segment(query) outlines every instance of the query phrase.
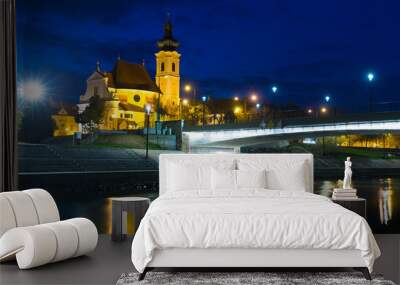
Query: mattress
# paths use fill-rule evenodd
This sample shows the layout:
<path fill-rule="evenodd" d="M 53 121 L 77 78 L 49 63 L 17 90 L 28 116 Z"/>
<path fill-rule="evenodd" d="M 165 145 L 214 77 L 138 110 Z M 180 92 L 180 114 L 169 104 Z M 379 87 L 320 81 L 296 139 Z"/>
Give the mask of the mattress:
<path fill-rule="evenodd" d="M 374 260 L 381 254 L 367 222 L 360 216 L 332 202 L 328 198 L 307 192 L 258 189 L 243 190 L 210 195 L 201 195 L 196 191 L 190 191 L 165 193 L 154 201 L 143 219 L 134 238 L 132 245 L 132 261 L 137 271 L 142 272 L 153 258 L 156 250 L 170 249 L 174 248 L 185 249 L 308 249 L 359 250 L 367 267 L 372 271 Z"/>

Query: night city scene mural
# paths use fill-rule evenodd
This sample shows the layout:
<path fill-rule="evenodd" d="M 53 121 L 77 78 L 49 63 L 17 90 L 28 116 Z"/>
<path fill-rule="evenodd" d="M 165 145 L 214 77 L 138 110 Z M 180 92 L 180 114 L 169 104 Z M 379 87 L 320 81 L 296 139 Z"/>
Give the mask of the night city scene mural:
<path fill-rule="evenodd" d="M 158 196 L 158 157 L 160 153 L 204 153 L 227 152 L 256 153 L 312 153 L 314 157 L 314 192 L 331 198 L 333 189 L 343 185 L 343 163 L 349 155 L 353 164 L 353 185 L 360 197 L 367 199 L 367 219 L 374 233 L 400 233 L 400 132 L 397 127 L 400 117 L 400 40 L 398 36 L 400 3 L 393 1 L 201 1 L 194 5 L 189 1 L 87 1 L 18 0 L 17 5 L 17 63 L 19 182 L 20 188 L 45 188 L 54 196 L 63 219 L 78 216 L 92 219 L 101 233 L 111 233 L 111 197 L 132 196 L 137 195 L 154 199 Z"/>

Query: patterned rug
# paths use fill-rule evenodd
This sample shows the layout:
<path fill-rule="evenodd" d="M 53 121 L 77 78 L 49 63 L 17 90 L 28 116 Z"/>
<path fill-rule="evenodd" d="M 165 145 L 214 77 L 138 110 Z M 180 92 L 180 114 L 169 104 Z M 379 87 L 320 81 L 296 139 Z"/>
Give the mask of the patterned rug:
<path fill-rule="evenodd" d="M 357 272 L 148 272 L 144 280 L 138 281 L 139 273 L 134 273 L 122 274 L 116 285 L 132 285 L 141 284 L 139 285 L 154 284 L 160 285 L 167 284 L 175 285 L 198 284 L 231 285 L 261 284 L 274 285 L 295 285 L 299 284 L 336 285 L 354 285 L 363 284 L 396 285 L 392 281 L 384 280 L 382 276 L 378 275 L 372 275 L 373 281 L 366 280 L 361 273 Z"/>

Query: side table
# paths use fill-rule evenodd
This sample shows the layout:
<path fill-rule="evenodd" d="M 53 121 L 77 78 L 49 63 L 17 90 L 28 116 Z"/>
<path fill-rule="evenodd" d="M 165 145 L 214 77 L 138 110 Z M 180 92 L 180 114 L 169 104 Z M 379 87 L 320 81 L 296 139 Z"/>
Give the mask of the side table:
<path fill-rule="evenodd" d="M 356 198 L 352 199 L 332 199 L 333 202 L 338 204 L 358 214 L 366 219 L 366 199 L 362 198 Z"/>
<path fill-rule="evenodd" d="M 141 197 L 118 197 L 114 198 L 111 198 L 112 204 L 112 230 L 111 237 L 112 241 L 121 241 L 125 240 L 127 235 L 128 229 L 128 215 L 132 215 L 133 221 L 134 231 L 135 233 L 150 204 L 150 199 Z"/>

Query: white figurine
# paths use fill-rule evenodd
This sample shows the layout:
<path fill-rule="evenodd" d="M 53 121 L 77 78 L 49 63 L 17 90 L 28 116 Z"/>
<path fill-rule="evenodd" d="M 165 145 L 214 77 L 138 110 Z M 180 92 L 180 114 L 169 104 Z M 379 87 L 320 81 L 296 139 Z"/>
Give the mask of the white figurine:
<path fill-rule="evenodd" d="M 349 156 L 348 158 L 347 156 L 347 160 L 344 162 L 345 164 L 344 178 L 343 185 L 343 189 L 352 189 L 351 184 L 352 175 L 352 171 L 351 169 L 352 163 Z"/>

